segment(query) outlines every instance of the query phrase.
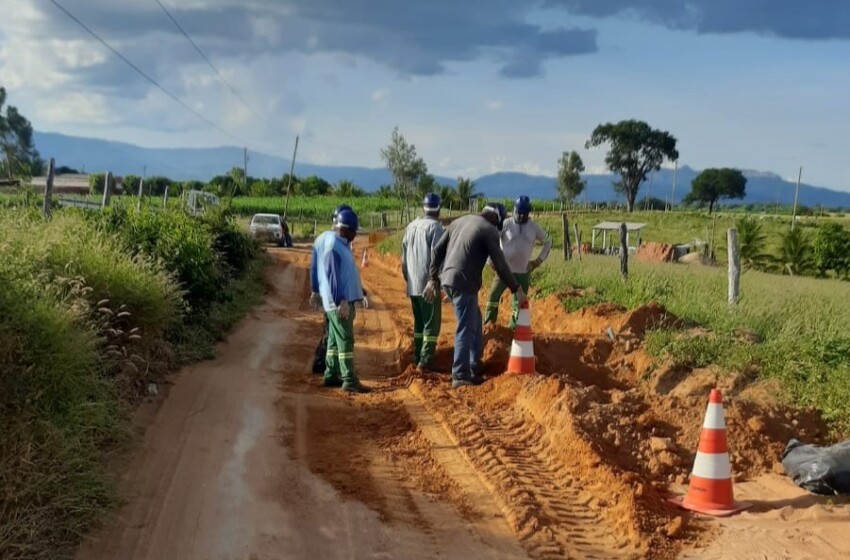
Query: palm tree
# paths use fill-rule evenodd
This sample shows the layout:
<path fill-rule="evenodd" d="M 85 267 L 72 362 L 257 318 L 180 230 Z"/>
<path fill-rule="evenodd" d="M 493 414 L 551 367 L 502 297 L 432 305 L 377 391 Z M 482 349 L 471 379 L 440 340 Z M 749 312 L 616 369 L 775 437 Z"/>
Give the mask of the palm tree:
<path fill-rule="evenodd" d="M 381 198 L 390 198 L 395 196 L 394 190 L 391 186 L 387 185 L 381 185 L 376 192 L 376 195 Z"/>
<path fill-rule="evenodd" d="M 814 265 L 814 258 L 812 246 L 810 241 L 801 228 L 795 228 L 787 231 L 781 238 L 782 243 L 780 248 L 779 263 L 783 271 L 792 276 L 806 273 L 812 269 Z"/>
<path fill-rule="evenodd" d="M 477 193 L 475 191 L 475 184 L 471 179 L 467 178 L 459 177 L 457 181 L 456 191 L 460 202 L 463 206 L 469 206 L 469 199 L 476 197 Z"/>
<path fill-rule="evenodd" d="M 452 186 L 442 185 L 439 192 L 442 202 L 443 207 L 447 207 L 451 208 L 457 206 L 459 199 L 457 192 Z"/>
<path fill-rule="evenodd" d="M 765 252 L 765 245 L 767 237 L 763 230 L 762 223 L 750 216 L 745 216 L 737 221 L 736 225 L 738 236 L 739 253 L 742 266 L 746 268 L 759 269 L 765 268 L 773 258 Z"/>

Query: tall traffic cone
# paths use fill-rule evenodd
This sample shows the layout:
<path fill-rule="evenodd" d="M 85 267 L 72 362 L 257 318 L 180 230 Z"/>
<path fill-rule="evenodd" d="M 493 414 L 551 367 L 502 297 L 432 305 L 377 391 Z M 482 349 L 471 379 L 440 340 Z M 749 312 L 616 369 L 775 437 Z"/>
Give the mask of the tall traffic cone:
<path fill-rule="evenodd" d="M 536 372 L 531 326 L 530 313 L 528 301 L 524 301 L 520 306 L 517 321 L 514 332 L 514 336 L 507 370 L 509 373 L 532 374 Z"/>
<path fill-rule="evenodd" d="M 677 498 L 670 501 L 686 509 L 713 516 L 728 516 L 748 508 L 753 504 L 742 502 L 736 502 L 734 498 L 725 422 L 721 391 L 712 388 L 711 392 L 687 493 L 684 499 Z"/>
<path fill-rule="evenodd" d="M 368 266 L 367 248 L 364 248 L 361 261 L 361 268 L 364 268 Z"/>

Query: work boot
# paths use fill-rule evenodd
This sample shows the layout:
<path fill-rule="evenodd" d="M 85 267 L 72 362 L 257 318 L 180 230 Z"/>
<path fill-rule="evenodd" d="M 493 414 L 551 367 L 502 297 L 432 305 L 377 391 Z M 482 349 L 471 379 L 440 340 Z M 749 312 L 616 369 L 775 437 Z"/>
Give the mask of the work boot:
<path fill-rule="evenodd" d="M 424 375 L 436 375 L 442 373 L 431 364 L 423 363 L 419 363 L 416 368 L 417 372 Z"/>
<path fill-rule="evenodd" d="M 464 373 L 456 377 L 453 375 L 452 382 L 452 387 L 456 389 L 461 387 L 468 386 L 475 386 L 480 385 L 484 382 L 484 378 L 478 375 L 471 373 Z"/>
<path fill-rule="evenodd" d="M 351 382 L 347 382 L 342 383 L 342 390 L 350 393 L 363 394 L 369 394 L 372 390 L 368 387 L 362 384 L 358 381 Z"/>
<path fill-rule="evenodd" d="M 333 388 L 338 388 L 343 386 L 343 381 L 339 378 L 331 378 L 325 377 L 322 384 L 324 387 Z"/>

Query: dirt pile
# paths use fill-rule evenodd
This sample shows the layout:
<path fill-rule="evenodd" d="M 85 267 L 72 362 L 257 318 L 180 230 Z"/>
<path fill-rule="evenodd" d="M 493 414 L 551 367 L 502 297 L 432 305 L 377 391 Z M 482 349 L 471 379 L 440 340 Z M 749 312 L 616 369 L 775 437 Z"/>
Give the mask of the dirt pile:
<path fill-rule="evenodd" d="M 647 262 L 672 262 L 674 255 L 674 246 L 670 244 L 665 244 L 653 242 L 643 242 L 640 246 L 637 252 L 637 260 Z"/>

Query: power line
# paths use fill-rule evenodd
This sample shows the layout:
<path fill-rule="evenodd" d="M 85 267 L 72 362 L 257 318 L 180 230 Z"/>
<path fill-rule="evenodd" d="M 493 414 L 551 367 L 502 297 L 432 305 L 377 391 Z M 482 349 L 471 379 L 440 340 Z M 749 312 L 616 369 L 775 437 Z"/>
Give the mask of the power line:
<path fill-rule="evenodd" d="M 264 121 L 263 117 L 258 114 L 237 91 L 234 86 L 229 83 L 209 58 L 205 54 L 189 35 L 172 14 L 160 0 L 155 0 L 162 10 L 168 17 L 180 32 L 194 48 L 202 59 L 206 62 L 215 73 L 221 81 L 240 102 L 258 119 Z"/>
<path fill-rule="evenodd" d="M 244 142 L 238 137 L 224 129 L 194 109 L 160 84 L 153 78 L 141 69 L 103 39 L 94 31 L 55 0 L 50 0 L 50 2 L 63 12 L 104 46 L 144 78 L 161 91 L 188 111 L 207 124 L 236 141 L 244 144 Z"/>

